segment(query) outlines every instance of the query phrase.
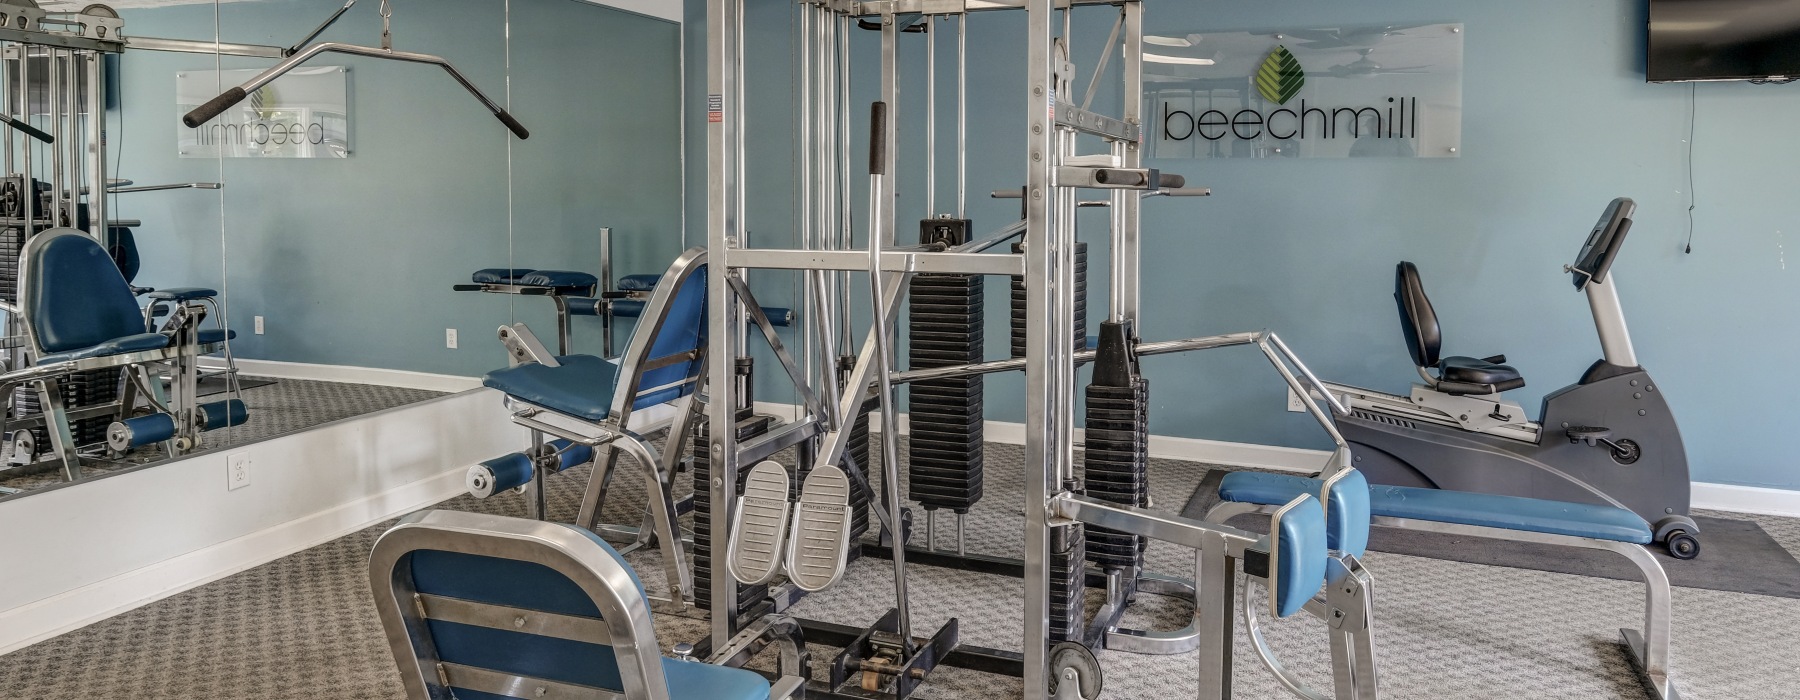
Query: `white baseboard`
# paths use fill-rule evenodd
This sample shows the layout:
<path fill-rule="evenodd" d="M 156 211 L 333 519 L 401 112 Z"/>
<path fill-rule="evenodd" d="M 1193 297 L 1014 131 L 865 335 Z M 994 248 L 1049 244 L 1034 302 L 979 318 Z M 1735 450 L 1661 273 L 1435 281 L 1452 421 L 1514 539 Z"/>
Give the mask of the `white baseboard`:
<path fill-rule="evenodd" d="M 467 468 L 458 468 L 429 478 L 154 564 L 18 608 L 0 613 L 0 629 L 25 635 L 0 634 L 1 655 L 335 539 L 395 516 L 449 499 L 465 491 L 464 479 Z"/>
<path fill-rule="evenodd" d="M 481 387 L 481 378 L 388 369 L 249 359 L 240 358 L 235 361 L 241 374 L 249 376 L 263 376 L 277 378 L 364 384 L 453 393 Z M 224 367 L 218 358 L 208 358 L 201 364 L 208 369 L 219 369 Z"/>
<path fill-rule="evenodd" d="M 1325 466 L 1331 453 L 1326 451 L 1156 435 L 1151 435 L 1149 443 L 1150 456 L 1234 467 L 1315 473 Z M 1800 517 L 1800 491 L 1693 481 L 1691 503 L 1697 509 L 1794 517 Z M 1006 444 L 1024 444 L 1025 426 L 1019 422 L 985 421 L 985 437 L 988 441 Z M 791 418 L 798 411 L 794 405 L 758 402 L 758 411 Z M 871 433 L 881 433 L 880 421 L 872 416 Z M 907 432 L 907 416 L 902 414 L 898 426 L 903 433 Z M 1077 429 L 1074 436 L 1078 444 L 1084 439 L 1084 431 Z"/>
<path fill-rule="evenodd" d="M 1715 483 L 1695 482 L 1692 486 L 1692 508 L 1792 517 L 1800 517 L 1800 491 Z"/>

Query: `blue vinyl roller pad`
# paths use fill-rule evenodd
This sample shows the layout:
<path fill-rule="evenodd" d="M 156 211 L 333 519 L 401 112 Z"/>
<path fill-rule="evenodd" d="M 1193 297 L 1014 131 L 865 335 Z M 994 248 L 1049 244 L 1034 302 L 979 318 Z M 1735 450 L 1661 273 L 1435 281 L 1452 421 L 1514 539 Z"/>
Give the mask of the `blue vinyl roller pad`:
<path fill-rule="evenodd" d="M 592 448 L 586 445 L 576 444 L 564 439 L 554 439 L 548 444 L 559 453 L 558 472 L 593 461 L 594 452 Z"/>
<path fill-rule="evenodd" d="M 586 297 L 569 297 L 565 299 L 569 314 L 576 316 L 599 316 L 605 309 L 605 300 Z"/>
<path fill-rule="evenodd" d="M 1270 572 L 1269 585 L 1275 614 L 1284 618 L 1300 611 L 1316 594 L 1324 582 L 1329 556 L 1326 539 L 1324 510 L 1317 498 L 1308 494 L 1298 498 L 1298 503 L 1274 520 L 1271 531 L 1273 566 Z"/>
<path fill-rule="evenodd" d="M 236 399 L 229 399 L 224 401 L 202 404 L 198 408 L 203 412 L 205 430 L 209 431 L 231 426 L 241 425 L 247 421 L 247 408 L 242 400 Z"/>
<path fill-rule="evenodd" d="M 529 482 L 533 475 L 533 467 L 531 459 L 523 453 L 513 453 L 485 461 L 471 468 L 467 482 L 470 488 L 470 493 L 478 498 L 485 498 L 499 492 L 520 487 Z"/>
<path fill-rule="evenodd" d="M 170 414 L 158 413 L 152 415 L 130 418 L 123 421 L 131 433 L 130 446 L 136 447 L 168 440 L 175 436 L 175 422 Z"/>

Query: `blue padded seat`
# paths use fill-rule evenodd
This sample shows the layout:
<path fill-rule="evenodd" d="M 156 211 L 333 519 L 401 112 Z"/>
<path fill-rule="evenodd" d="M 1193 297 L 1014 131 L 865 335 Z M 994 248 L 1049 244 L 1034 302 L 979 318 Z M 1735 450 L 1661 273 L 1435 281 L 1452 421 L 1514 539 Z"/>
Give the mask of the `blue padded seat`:
<path fill-rule="evenodd" d="M 1650 526 L 1632 511 L 1607 506 L 1435 489 L 1376 485 L 1370 487 L 1371 515 L 1578 537 L 1647 545 L 1654 539 Z M 1226 475 L 1218 492 L 1223 501 L 1269 505 L 1284 504 L 1300 493 L 1317 494 L 1322 487 L 1320 480 L 1287 475 L 1239 472 Z"/>
<path fill-rule="evenodd" d="M 529 268 L 489 268 L 479 270 L 472 274 L 471 281 L 476 284 L 516 284 L 518 279 L 536 271 Z"/>
<path fill-rule="evenodd" d="M 583 287 L 592 287 L 598 284 L 598 278 L 591 274 L 575 271 L 549 270 L 537 270 L 518 277 L 517 284 L 528 286 L 538 286 L 564 288 Z"/>
<path fill-rule="evenodd" d="M 215 298 L 219 295 L 216 290 L 205 288 L 191 287 L 189 288 L 175 288 L 159 289 L 145 294 L 146 298 L 159 301 L 169 301 L 184 302 L 198 299 Z"/>
<path fill-rule="evenodd" d="M 144 334 L 144 314 L 131 288 L 106 250 L 96 240 L 70 228 L 43 232 L 32 243 L 25 269 L 28 285 L 20 291 L 25 318 L 32 324 L 38 349 L 45 358 L 76 359 L 167 347 L 168 339 L 154 340 L 155 334 Z"/>
<path fill-rule="evenodd" d="M 411 554 L 411 576 L 418 593 L 586 618 L 601 618 L 598 606 L 577 584 L 547 566 L 527 561 L 435 550 L 418 550 Z M 434 619 L 427 622 L 439 660 L 520 675 L 617 690 L 623 687 L 612 647 Z M 661 660 L 672 700 L 768 700 L 771 685 L 761 675 L 745 670 L 665 658 Z M 502 700 L 506 697 L 455 687 L 455 697 L 464 700 Z M 592 532 L 564 525 L 600 545 L 613 559 L 621 559 L 611 546 Z M 629 567 L 625 567 L 640 597 L 644 595 L 642 582 Z"/>
<path fill-rule="evenodd" d="M 625 276 L 617 282 L 618 291 L 647 292 L 652 291 L 661 279 L 661 275 L 655 274 L 640 274 Z"/>
<path fill-rule="evenodd" d="M 237 337 L 237 332 L 224 329 L 203 329 L 198 331 L 197 336 L 198 342 L 204 344 L 220 343 Z"/>
<path fill-rule="evenodd" d="M 533 362 L 490 372 L 484 378 L 483 385 L 530 403 L 592 421 L 602 421 L 609 416 L 619 367 L 607 360 L 591 355 L 558 356 L 559 368 Z"/>
<path fill-rule="evenodd" d="M 159 333 L 140 333 L 106 341 L 93 346 L 65 352 L 44 355 L 37 360 L 38 364 L 45 364 L 102 357 L 167 348 L 170 344 L 170 337 Z"/>

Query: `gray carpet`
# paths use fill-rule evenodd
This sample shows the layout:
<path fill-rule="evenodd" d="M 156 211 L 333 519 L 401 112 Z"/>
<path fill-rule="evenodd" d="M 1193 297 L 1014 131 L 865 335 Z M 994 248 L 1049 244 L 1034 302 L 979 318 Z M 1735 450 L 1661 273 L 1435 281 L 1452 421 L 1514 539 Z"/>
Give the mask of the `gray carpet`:
<path fill-rule="evenodd" d="M 263 697 L 398 698 L 402 695 L 367 590 L 365 557 L 382 524 L 0 658 L 0 698 L 240 698 Z M 1640 624 L 1641 587 L 1609 579 L 1503 568 L 1376 552 L 1366 562 L 1375 575 L 1383 690 L 1387 698 L 1642 698 L 1616 630 Z M 1699 699 L 1786 697 L 1800 684 L 1800 600 L 1682 588 L 1674 591 L 1674 675 L 1685 698 Z M 1019 649 L 1021 593 L 1019 580 L 945 569 L 911 568 L 914 619 L 923 630 L 956 616 L 969 644 Z M 1016 557 L 1022 524 L 1018 446 L 988 446 L 987 498 L 970 514 L 968 548 L 981 553 Z M 1108 698 L 1193 698 L 1198 674 L 1194 656 L 1148 657 L 1101 651 Z M 843 583 L 800 602 L 795 614 L 845 624 L 867 624 L 892 605 L 892 574 L 887 562 L 865 559 L 854 564 Z M 1328 658 L 1316 622 L 1296 620 L 1274 624 L 1271 641 L 1301 673 L 1324 686 Z M 947 668 L 933 675 L 919 698 L 1020 697 L 1018 680 Z M 1160 508 L 1179 510 L 1208 467 L 1192 463 L 1154 459 L 1151 490 Z M 1286 698 L 1239 639 L 1235 682 L 1239 698 Z M 587 469 L 581 468 L 552 479 L 551 513 L 560 519 L 572 518 Z M 665 647 L 705 634 L 700 616 L 658 615 L 659 638 Z M 1132 625 L 1170 627 L 1181 625 L 1182 609 L 1149 598 L 1126 619 Z M 620 478 L 605 514 L 609 522 L 634 522 L 641 503 L 632 479 Z M 1148 551 L 1153 569 L 1191 576 L 1191 553 L 1159 542 Z M 457 497 L 441 507 L 522 515 L 522 499 L 506 494 L 486 501 Z M 1789 551 L 1800 551 L 1800 520 L 1758 517 L 1754 520 Z M 629 557 L 650 587 L 661 585 L 654 552 Z M 823 666 L 836 650 L 814 648 L 815 665 Z"/>
<path fill-rule="evenodd" d="M 223 449 L 266 440 L 338 420 L 423 401 L 445 394 L 441 392 L 362 384 L 286 379 L 280 381 L 244 376 L 242 395 L 250 415 L 246 424 L 205 433 L 203 450 Z M 137 449 L 118 462 L 92 461 L 83 462 L 84 474 L 87 478 L 166 461 L 159 444 Z M 28 491 L 62 483 L 61 471 L 9 477 L 9 472 L 0 470 L 0 486 Z"/>
<path fill-rule="evenodd" d="M 1742 519 L 1696 515 L 1702 543 L 1701 556 L 1690 560 L 1675 559 L 1659 546 L 1651 547 L 1673 586 L 1800 599 L 1800 561 L 1754 521 Z M 1602 577 L 1631 582 L 1642 581 L 1640 570 L 1619 555 L 1609 552 L 1542 544 L 1459 536 L 1376 526 L 1370 535 L 1370 550 L 1495 566 Z M 1182 515 L 1199 519 L 1218 502 L 1217 490 L 1226 470 L 1210 471 L 1182 509 Z M 1267 518 L 1258 514 L 1235 517 L 1228 524 L 1260 533 L 1267 533 Z"/>

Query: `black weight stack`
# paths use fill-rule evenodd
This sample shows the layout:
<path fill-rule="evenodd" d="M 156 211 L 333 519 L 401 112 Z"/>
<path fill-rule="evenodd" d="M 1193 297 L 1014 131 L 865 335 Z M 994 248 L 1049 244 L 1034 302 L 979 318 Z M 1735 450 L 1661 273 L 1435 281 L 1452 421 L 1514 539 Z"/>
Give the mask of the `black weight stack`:
<path fill-rule="evenodd" d="M 711 519 L 713 512 L 710 496 L 710 460 L 706 455 L 710 439 L 709 423 L 703 417 L 695 422 L 691 469 L 693 474 L 694 556 L 694 594 L 696 606 L 705 610 L 712 610 L 711 594 L 712 560 Z M 757 419 L 746 409 L 738 414 L 738 438 L 741 442 L 767 432 L 771 422 Z M 767 585 L 749 586 L 737 583 L 738 615 L 742 615 L 757 603 L 767 598 Z M 751 465 L 742 465 L 737 477 L 737 490 L 741 492 Z"/>
<path fill-rule="evenodd" d="M 1050 642 L 1081 641 L 1085 623 L 1085 555 L 1084 526 L 1077 523 L 1052 529 L 1050 569 L 1050 615 L 1049 636 Z"/>
<path fill-rule="evenodd" d="M 1122 324 L 1107 322 L 1101 324 L 1100 344 L 1095 358 L 1093 379 L 1086 392 L 1086 437 L 1084 455 L 1085 493 L 1091 497 L 1125 505 L 1141 507 L 1148 505 L 1147 452 L 1147 382 L 1138 374 L 1136 361 Z M 1145 543 L 1139 536 L 1096 527 L 1087 533 L 1087 560 L 1105 570 L 1125 570 L 1127 580 L 1134 580 L 1141 566 Z"/>
<path fill-rule="evenodd" d="M 1087 344 L 1087 243 L 1078 243 L 1076 248 L 1074 341 L 1076 351 L 1086 350 Z M 1026 344 L 1025 335 L 1026 292 L 1023 277 L 1015 276 L 1011 278 L 1011 352 L 1013 358 L 1024 357 Z M 1024 248 L 1020 242 L 1012 245 L 1013 253 L 1022 253 Z"/>
<path fill-rule="evenodd" d="M 963 515 L 983 497 L 983 383 L 979 375 L 911 383 L 909 390 L 909 419 L 910 425 L 908 474 L 910 496 L 930 512 L 944 507 Z M 971 364 L 982 362 L 985 326 L 983 277 L 974 275 L 914 275 L 909 292 L 909 367 L 915 370 Z M 921 243 L 936 247 L 951 247 L 967 243 L 970 222 L 956 219 L 926 219 L 921 226 Z"/>

